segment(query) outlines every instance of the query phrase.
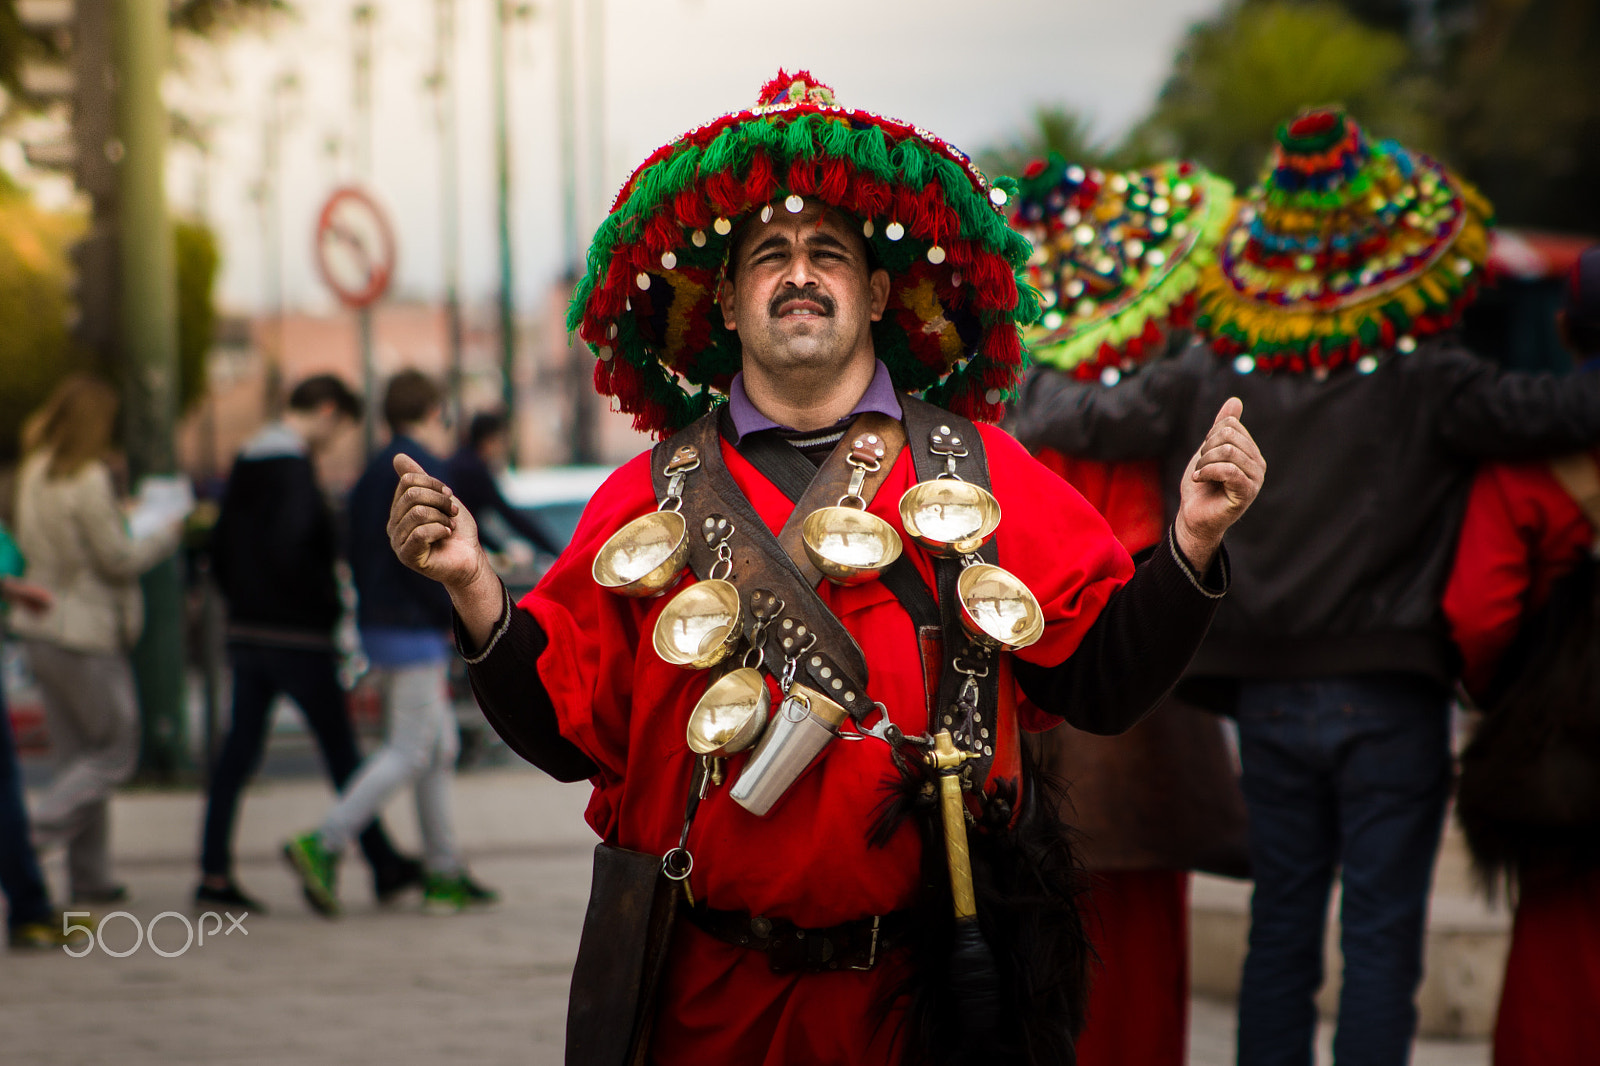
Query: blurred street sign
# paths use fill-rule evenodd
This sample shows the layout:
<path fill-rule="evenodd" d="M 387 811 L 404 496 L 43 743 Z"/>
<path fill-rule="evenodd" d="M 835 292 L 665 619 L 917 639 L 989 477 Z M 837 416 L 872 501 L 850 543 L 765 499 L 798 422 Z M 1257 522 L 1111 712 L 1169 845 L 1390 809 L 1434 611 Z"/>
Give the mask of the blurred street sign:
<path fill-rule="evenodd" d="M 323 281 L 346 307 L 358 310 L 368 308 L 381 299 L 389 287 L 396 263 L 396 247 L 392 230 L 384 212 L 364 190 L 347 186 L 332 192 L 319 215 L 315 238 L 316 261 Z"/>

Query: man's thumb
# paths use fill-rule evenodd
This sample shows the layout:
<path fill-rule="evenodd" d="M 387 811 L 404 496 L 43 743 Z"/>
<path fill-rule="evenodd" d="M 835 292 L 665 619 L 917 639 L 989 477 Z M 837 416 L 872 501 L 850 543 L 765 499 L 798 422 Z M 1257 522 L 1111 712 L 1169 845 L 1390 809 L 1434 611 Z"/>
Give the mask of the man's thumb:
<path fill-rule="evenodd" d="M 408 473 L 426 473 L 420 464 L 405 453 L 397 453 L 393 459 L 392 464 L 397 475 L 403 476 Z"/>
<path fill-rule="evenodd" d="M 1220 422 L 1227 418 L 1232 417 L 1236 419 L 1241 419 L 1243 410 L 1242 400 L 1237 397 L 1229 397 L 1219 411 L 1215 422 Z"/>

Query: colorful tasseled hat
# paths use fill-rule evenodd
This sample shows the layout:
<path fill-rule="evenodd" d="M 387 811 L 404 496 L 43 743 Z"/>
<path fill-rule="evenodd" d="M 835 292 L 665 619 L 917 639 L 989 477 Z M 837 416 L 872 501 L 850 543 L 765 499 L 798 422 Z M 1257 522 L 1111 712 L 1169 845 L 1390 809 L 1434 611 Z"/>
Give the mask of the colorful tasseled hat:
<path fill-rule="evenodd" d="M 1030 359 L 1086 380 L 1097 378 L 1108 384 L 1163 349 L 1170 329 L 1188 327 L 1194 313 L 1194 291 L 1204 267 L 1211 265 L 1233 208 L 1233 185 L 1191 163 L 1177 161 L 1110 175 L 1053 157 L 1028 168 L 1014 203 L 1013 225 L 1034 244 L 1027 280 L 1041 291 L 1042 319 L 1025 333 Z"/>
<path fill-rule="evenodd" d="M 567 322 L 596 353 L 595 387 L 632 415 L 637 429 L 670 434 L 719 403 L 741 365 L 741 345 L 714 305 L 733 233 L 742 216 L 761 210 L 801 210 L 814 199 L 859 219 L 875 260 L 893 279 L 888 309 L 873 327 L 874 348 L 900 389 L 977 420 L 1001 418 L 1023 363 L 1019 326 L 1038 314 L 1033 291 L 1017 282 L 1030 248 L 1004 219 L 1007 190 L 990 184 L 969 158 L 928 131 L 838 104 L 831 89 L 804 72 L 781 72 L 762 89 L 756 106 L 698 127 L 653 153 L 631 176 L 594 237 L 585 275 L 575 288 Z"/>
<path fill-rule="evenodd" d="M 1279 129 L 1271 169 L 1241 203 L 1213 268 L 1207 271 L 1199 289 L 1196 325 L 1220 356 L 1233 356 L 1240 372 L 1283 370 L 1321 374 L 1351 363 L 1370 373 L 1383 351 L 1411 351 L 1418 339 L 1450 327 L 1473 297 L 1486 254 L 1491 208 L 1476 190 L 1434 161 L 1390 141 L 1371 143 L 1357 124 L 1336 108 L 1306 111 Z"/>

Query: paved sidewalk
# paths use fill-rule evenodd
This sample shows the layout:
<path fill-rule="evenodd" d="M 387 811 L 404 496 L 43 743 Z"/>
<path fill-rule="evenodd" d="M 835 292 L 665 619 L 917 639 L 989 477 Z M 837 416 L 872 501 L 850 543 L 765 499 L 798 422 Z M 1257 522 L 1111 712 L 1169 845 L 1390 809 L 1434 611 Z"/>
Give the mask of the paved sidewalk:
<path fill-rule="evenodd" d="M 38 1066 L 217 1064 L 240 1066 L 355 1064 L 469 1063 L 475 1066 L 558 1066 L 561 1059 L 567 985 L 587 897 L 592 835 L 581 819 L 587 786 L 563 786 L 521 766 L 462 774 L 456 790 L 456 823 L 474 874 L 505 896 L 494 910 L 447 917 L 424 917 L 415 894 L 386 909 L 373 904 L 367 871 L 354 852 L 344 865 L 344 917 L 331 922 L 310 914 L 276 851 L 285 837 L 316 824 L 333 794 L 320 780 L 265 781 L 250 792 L 243 807 L 239 833 L 240 881 L 272 911 L 244 918 L 244 931 L 220 937 L 207 922 L 207 941 L 168 959 L 144 944 L 126 957 L 0 954 L 0 1061 Z M 115 800 L 113 834 L 117 875 L 129 884 L 134 898 L 123 908 L 143 926 L 167 910 L 189 915 L 202 802 L 194 793 L 129 792 Z M 1232 1066 L 1232 1007 L 1197 999 L 1190 1038 L 1192 1066 Z M 1425 1044 L 1418 1047 L 1415 1066 L 1487 1066 L 1483 1044 Z M 398 845 L 416 850 L 415 816 L 409 802 L 396 800 L 385 816 Z M 134 946 L 134 921 L 116 917 L 103 929 L 104 946 L 120 952 Z M 184 945 L 183 923 L 169 916 L 156 924 L 155 945 L 173 954 Z M 51 866 L 52 883 L 59 886 L 61 870 Z"/>

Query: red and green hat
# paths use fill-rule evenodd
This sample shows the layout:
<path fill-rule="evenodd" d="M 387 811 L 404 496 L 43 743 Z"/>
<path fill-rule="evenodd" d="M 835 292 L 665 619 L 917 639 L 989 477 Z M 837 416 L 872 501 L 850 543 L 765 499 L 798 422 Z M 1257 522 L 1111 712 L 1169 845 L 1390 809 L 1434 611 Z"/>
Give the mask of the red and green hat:
<path fill-rule="evenodd" d="M 1113 174 L 1069 164 L 1055 154 L 1046 162 L 1036 162 L 1026 170 L 1013 203 L 1013 224 L 1034 246 L 1027 277 L 1041 293 L 1042 318 L 1025 333 L 1030 359 L 1085 380 L 1098 379 L 1109 384 L 1164 349 L 1170 329 L 1188 328 L 1194 315 L 1194 292 L 1204 268 L 1213 264 L 1233 208 L 1233 185 L 1190 162 L 1175 161 Z"/>
<path fill-rule="evenodd" d="M 1020 279 L 1030 247 L 1008 224 L 1003 209 L 1015 184 L 993 186 L 966 156 L 925 129 L 837 104 L 833 91 L 804 72 L 781 72 L 761 90 L 756 106 L 699 126 L 653 153 L 629 178 L 590 246 L 586 273 L 575 288 L 567 323 L 596 353 L 595 386 L 633 416 L 636 429 L 667 435 L 720 403 L 741 363 L 740 340 L 724 326 L 715 300 L 736 226 L 751 213 L 802 209 L 813 200 L 844 211 L 858 220 L 875 260 L 892 277 L 888 308 L 872 330 L 877 357 L 886 364 L 897 388 L 976 420 L 1000 419 L 1023 366 L 1020 326 L 1038 314 L 1036 296 Z"/>
<path fill-rule="evenodd" d="M 1385 351 L 1411 351 L 1418 339 L 1451 327 L 1474 296 L 1486 256 L 1492 209 L 1476 190 L 1434 160 L 1389 141 L 1373 143 L 1342 110 L 1325 108 L 1306 111 L 1277 129 L 1278 143 L 1267 175 L 1243 198 L 1215 264 L 1200 282 L 1196 325 L 1220 355 L 1233 357 L 1240 372 L 1253 370 L 1325 373 L 1349 363 L 1368 373 Z"/>

